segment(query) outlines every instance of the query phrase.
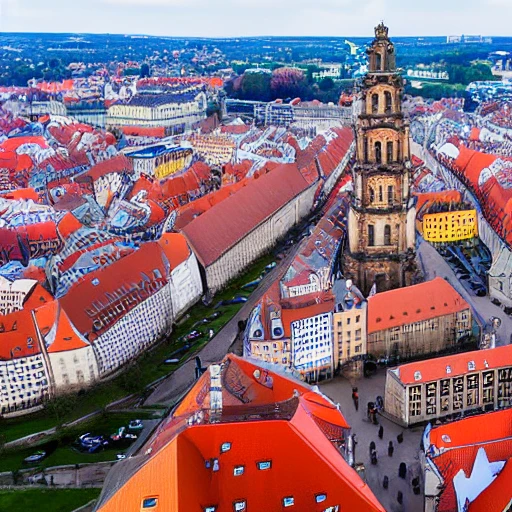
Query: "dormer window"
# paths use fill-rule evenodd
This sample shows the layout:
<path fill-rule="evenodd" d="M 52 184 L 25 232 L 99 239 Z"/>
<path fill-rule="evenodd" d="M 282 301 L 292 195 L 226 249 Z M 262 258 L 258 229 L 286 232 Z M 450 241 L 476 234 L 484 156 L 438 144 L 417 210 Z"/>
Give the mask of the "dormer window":
<path fill-rule="evenodd" d="M 270 460 L 266 461 L 262 461 L 258 462 L 257 463 L 258 470 L 268 470 L 270 469 L 272 464 Z"/>
<path fill-rule="evenodd" d="M 231 444 L 230 442 L 226 442 L 221 445 L 221 450 L 220 448 L 221 453 L 224 453 L 230 450 L 231 448 Z"/>
<path fill-rule="evenodd" d="M 239 512 L 246 511 L 246 501 L 244 500 L 239 500 L 234 502 L 234 510 L 235 512 Z"/>
<path fill-rule="evenodd" d="M 158 504 L 158 498 L 156 497 L 150 497 L 148 498 L 144 498 L 143 502 L 142 503 L 142 508 L 145 509 L 149 509 L 156 508 Z"/>
<path fill-rule="evenodd" d="M 320 493 L 322 494 L 316 494 L 315 497 L 315 502 L 318 503 L 324 502 L 326 500 L 327 496 L 325 493 Z"/>
<path fill-rule="evenodd" d="M 291 496 L 283 498 L 283 507 L 290 507 L 294 505 L 294 498 Z"/>
<path fill-rule="evenodd" d="M 476 368 L 475 362 L 473 361 L 469 361 L 468 364 L 468 370 L 470 371 L 474 371 Z"/>
<path fill-rule="evenodd" d="M 234 468 L 233 475 L 236 476 L 240 476 L 244 474 L 245 466 L 241 465 L 239 466 L 235 466 Z"/>
<path fill-rule="evenodd" d="M 447 374 L 451 374 L 452 371 L 451 366 L 447 365 L 446 368 L 446 372 Z"/>
<path fill-rule="evenodd" d="M 415 373 L 414 371 L 414 380 L 416 381 L 420 381 L 422 378 L 421 372 L 420 371 L 416 371 Z"/>
<path fill-rule="evenodd" d="M 208 506 L 204 508 L 204 512 L 216 512 L 217 508 L 217 506 Z"/>

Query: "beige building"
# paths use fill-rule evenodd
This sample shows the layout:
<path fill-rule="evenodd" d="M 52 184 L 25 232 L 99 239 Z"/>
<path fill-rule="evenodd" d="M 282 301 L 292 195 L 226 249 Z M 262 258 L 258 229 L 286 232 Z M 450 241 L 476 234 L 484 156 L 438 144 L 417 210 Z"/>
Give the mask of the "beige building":
<path fill-rule="evenodd" d="M 439 277 L 431 281 L 404 288 L 376 294 L 368 299 L 368 353 L 378 357 L 389 357 L 398 356 L 403 360 L 424 355 L 437 353 L 455 347 L 461 339 L 471 334 L 472 328 L 472 315 L 470 307 L 446 280 Z"/>
<path fill-rule="evenodd" d="M 458 415 L 471 411 L 476 412 L 490 411 L 512 405 L 512 345 L 492 349 L 469 352 L 406 364 L 387 371 L 384 408 L 387 413 L 408 426 L 456 414 Z"/>
<path fill-rule="evenodd" d="M 356 356 L 361 356 L 367 354 L 367 302 L 362 302 L 359 307 L 353 306 L 350 308 L 346 307 L 344 310 L 335 312 L 333 320 L 334 342 L 334 349 L 333 351 L 335 367 Z"/>

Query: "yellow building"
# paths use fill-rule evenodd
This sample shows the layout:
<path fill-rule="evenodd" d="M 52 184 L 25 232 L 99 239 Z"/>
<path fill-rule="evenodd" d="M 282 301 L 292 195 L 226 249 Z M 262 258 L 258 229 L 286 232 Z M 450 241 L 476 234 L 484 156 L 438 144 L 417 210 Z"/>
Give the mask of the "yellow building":
<path fill-rule="evenodd" d="M 334 339 L 334 347 L 333 351 L 334 361 L 334 366 L 336 367 L 351 358 L 363 355 L 367 353 L 367 303 L 363 302 L 360 307 L 351 307 L 334 313 L 333 323 Z"/>
<path fill-rule="evenodd" d="M 422 219 L 418 221 L 418 230 L 421 232 L 424 239 L 429 242 L 453 242 L 475 238 L 478 234 L 477 212 L 474 208 L 469 210 L 460 210 L 425 214 Z"/>

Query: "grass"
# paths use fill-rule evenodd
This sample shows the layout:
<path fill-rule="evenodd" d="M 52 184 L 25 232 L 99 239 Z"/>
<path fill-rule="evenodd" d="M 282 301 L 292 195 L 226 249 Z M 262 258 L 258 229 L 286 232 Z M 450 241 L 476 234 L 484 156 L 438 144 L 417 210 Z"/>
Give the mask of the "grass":
<path fill-rule="evenodd" d="M 0 419 L 0 438 L 2 442 L 7 442 L 50 429 L 59 424 L 70 422 L 105 407 L 111 403 L 133 393 L 142 394 L 145 387 L 152 382 L 173 372 L 194 352 L 198 350 L 208 342 L 208 331 L 212 328 L 216 334 L 243 307 L 243 303 L 214 308 L 221 301 L 230 299 L 235 295 L 250 296 L 251 291 L 241 289 L 242 285 L 256 279 L 274 258 L 270 253 L 255 261 L 245 274 L 235 279 L 222 291 L 214 297 L 210 306 L 206 306 L 200 302 L 189 310 L 187 320 L 177 327 L 170 337 L 163 341 L 152 350 L 143 354 L 119 376 L 112 380 L 97 385 L 72 397 L 72 405 L 56 415 L 55 411 L 45 410 L 20 418 Z M 195 328 L 205 334 L 194 343 L 188 351 L 180 356 L 180 362 L 176 365 L 166 365 L 162 362 L 185 343 L 178 339 Z M 195 323 L 217 311 L 222 311 L 222 316 L 208 324 L 192 327 Z M 84 431 L 82 424 L 79 428 Z"/>
<path fill-rule="evenodd" d="M 4 511 L 15 512 L 35 511 L 42 512 L 71 512 L 98 497 L 100 493 L 100 489 L 32 489 L 28 490 L 7 491 L 0 490 L 0 510 Z"/>

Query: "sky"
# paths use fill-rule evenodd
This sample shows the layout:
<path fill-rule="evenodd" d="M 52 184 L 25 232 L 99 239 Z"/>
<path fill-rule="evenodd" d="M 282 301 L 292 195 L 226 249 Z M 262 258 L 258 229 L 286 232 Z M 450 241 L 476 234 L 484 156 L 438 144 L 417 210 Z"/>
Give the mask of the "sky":
<path fill-rule="evenodd" d="M 390 28 L 390 36 L 425 36 L 471 34 L 511 36 L 512 0 L 0 0 L 0 32 L 63 32 L 141 34 L 177 37 L 232 37 L 265 35 L 286 36 L 366 36 L 373 34 L 373 28 L 382 18 Z"/>

